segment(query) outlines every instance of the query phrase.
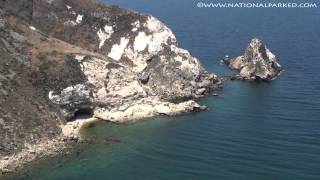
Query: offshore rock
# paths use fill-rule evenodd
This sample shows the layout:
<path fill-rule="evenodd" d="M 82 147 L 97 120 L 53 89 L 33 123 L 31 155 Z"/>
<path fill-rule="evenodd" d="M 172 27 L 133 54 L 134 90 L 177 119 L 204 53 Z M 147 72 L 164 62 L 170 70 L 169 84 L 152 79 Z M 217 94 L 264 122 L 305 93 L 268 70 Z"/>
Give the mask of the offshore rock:
<path fill-rule="evenodd" d="M 239 70 L 239 74 L 232 79 L 253 80 L 263 80 L 268 81 L 273 80 L 280 74 L 282 70 L 282 66 L 278 63 L 276 57 L 263 43 L 260 39 L 254 38 L 250 43 L 246 50 L 244 55 L 231 59 L 225 59 L 224 62 L 232 69 Z"/>

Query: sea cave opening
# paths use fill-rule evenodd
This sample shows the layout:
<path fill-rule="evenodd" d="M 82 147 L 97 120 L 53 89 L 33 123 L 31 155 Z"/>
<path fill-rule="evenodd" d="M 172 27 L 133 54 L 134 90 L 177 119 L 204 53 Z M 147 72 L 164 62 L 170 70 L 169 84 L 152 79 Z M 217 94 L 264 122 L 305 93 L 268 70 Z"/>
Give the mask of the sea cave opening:
<path fill-rule="evenodd" d="M 78 119 L 84 119 L 91 118 L 93 115 L 93 110 L 90 108 L 82 108 L 78 109 L 77 111 L 75 111 L 73 116 L 68 120 L 69 122 L 74 121 Z"/>

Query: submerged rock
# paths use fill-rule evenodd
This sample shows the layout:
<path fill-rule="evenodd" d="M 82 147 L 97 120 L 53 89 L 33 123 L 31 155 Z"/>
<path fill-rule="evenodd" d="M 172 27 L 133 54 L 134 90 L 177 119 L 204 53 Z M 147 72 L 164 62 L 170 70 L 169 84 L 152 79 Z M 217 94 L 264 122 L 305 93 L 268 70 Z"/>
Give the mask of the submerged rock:
<path fill-rule="evenodd" d="M 225 59 L 224 62 L 232 69 L 239 70 L 239 75 L 232 77 L 232 79 L 253 80 L 264 80 L 268 81 L 273 80 L 280 74 L 282 70 L 282 66 L 278 63 L 276 57 L 263 43 L 260 39 L 254 38 L 250 43 L 246 50 L 244 55 L 235 58 L 229 59 Z"/>

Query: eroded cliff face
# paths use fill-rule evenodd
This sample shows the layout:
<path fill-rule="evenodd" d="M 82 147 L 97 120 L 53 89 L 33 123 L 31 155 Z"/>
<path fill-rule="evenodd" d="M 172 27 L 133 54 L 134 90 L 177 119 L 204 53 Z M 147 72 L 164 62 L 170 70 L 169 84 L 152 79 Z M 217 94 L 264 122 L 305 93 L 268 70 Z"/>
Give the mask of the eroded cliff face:
<path fill-rule="evenodd" d="M 184 112 L 203 110 L 205 108 L 192 100 L 208 94 L 222 87 L 220 79 L 214 74 L 210 74 L 201 66 L 200 62 L 187 51 L 178 47 L 176 38 L 169 28 L 153 16 L 141 14 L 116 7 L 97 3 L 90 0 L 29 0 L 11 1 L 0 1 L 0 52 L 0 86 L 0 129 L 1 136 L 0 145 L 0 155 L 12 153 L 22 148 L 29 140 L 55 136 L 61 133 L 61 128 L 69 121 L 73 120 L 77 114 L 86 114 L 99 119 L 122 122 L 158 115 L 174 115 Z"/>

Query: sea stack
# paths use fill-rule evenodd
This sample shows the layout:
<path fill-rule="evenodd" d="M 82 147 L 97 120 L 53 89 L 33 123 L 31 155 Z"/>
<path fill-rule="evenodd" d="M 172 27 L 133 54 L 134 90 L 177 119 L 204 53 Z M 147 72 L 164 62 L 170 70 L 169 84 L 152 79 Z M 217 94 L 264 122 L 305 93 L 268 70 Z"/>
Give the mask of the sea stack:
<path fill-rule="evenodd" d="M 251 40 L 249 45 L 245 51 L 244 55 L 235 58 L 229 59 L 225 59 L 224 62 L 232 69 L 239 70 L 239 74 L 232 78 L 234 79 L 246 80 L 261 81 L 259 80 L 266 81 L 270 81 L 275 79 L 280 74 L 282 70 L 282 66 L 278 63 L 276 57 L 264 44 L 260 39 L 256 38 Z"/>

